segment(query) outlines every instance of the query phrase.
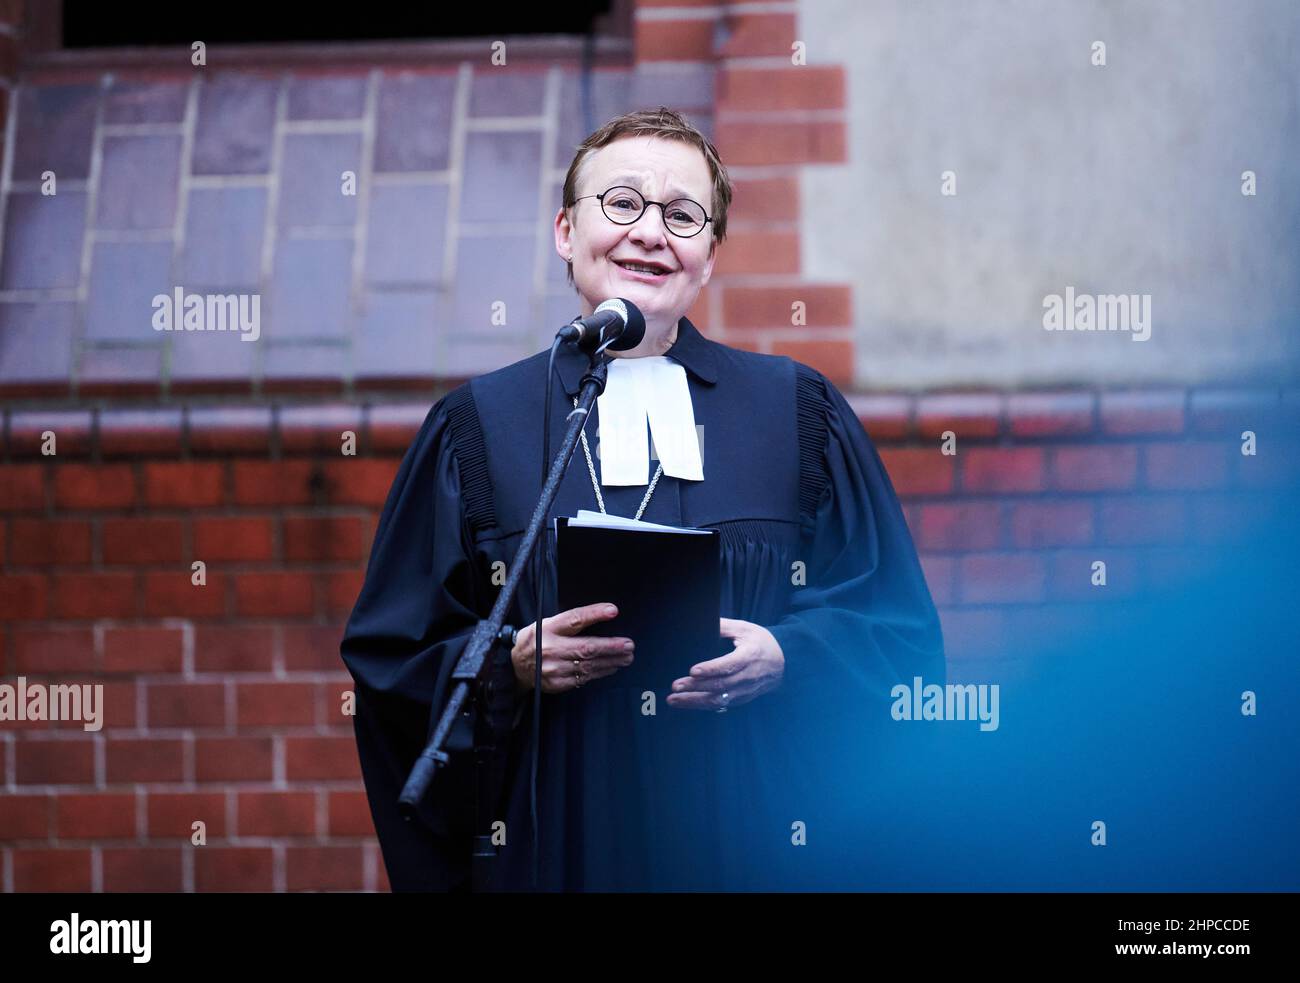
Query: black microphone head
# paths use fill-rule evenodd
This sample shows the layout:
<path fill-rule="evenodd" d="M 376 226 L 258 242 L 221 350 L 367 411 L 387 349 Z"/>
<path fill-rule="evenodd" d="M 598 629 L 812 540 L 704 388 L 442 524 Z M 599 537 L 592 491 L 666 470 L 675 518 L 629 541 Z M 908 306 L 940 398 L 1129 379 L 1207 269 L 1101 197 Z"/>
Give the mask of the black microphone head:
<path fill-rule="evenodd" d="M 646 326 L 644 317 L 635 304 L 623 298 L 616 298 L 604 302 L 596 308 L 595 314 L 608 310 L 616 311 L 624 323 L 624 328 L 617 338 L 607 347 L 612 350 L 625 351 L 635 348 L 644 339 Z"/>

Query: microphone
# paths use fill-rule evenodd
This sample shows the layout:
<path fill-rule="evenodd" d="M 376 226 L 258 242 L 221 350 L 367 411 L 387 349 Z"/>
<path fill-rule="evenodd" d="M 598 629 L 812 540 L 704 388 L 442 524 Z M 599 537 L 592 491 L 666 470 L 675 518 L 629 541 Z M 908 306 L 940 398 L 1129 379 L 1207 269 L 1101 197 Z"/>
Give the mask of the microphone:
<path fill-rule="evenodd" d="M 619 298 L 604 301 L 590 316 L 576 319 L 558 332 L 557 337 L 564 342 L 574 342 L 583 350 L 592 351 L 609 338 L 614 339 L 607 347 L 618 352 L 634 349 L 645 338 L 645 318 L 632 302 Z"/>

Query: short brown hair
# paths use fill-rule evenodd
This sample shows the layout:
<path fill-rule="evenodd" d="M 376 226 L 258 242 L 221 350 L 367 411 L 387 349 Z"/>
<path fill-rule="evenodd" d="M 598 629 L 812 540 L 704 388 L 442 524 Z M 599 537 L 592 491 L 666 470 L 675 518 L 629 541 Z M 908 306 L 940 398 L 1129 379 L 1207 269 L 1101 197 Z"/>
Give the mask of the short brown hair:
<path fill-rule="evenodd" d="M 654 109 L 642 109 L 613 118 L 588 136 L 577 148 L 563 184 L 562 203 L 566 211 L 576 203 L 578 174 L 583 165 L 597 150 L 623 137 L 648 136 L 679 141 L 695 147 L 701 151 L 709 168 L 713 185 L 711 210 L 713 247 L 725 240 L 727 211 L 732 198 L 732 183 L 716 149 L 704 134 L 679 113 L 665 106 Z M 568 261 L 568 282 L 574 286 L 572 261 Z"/>

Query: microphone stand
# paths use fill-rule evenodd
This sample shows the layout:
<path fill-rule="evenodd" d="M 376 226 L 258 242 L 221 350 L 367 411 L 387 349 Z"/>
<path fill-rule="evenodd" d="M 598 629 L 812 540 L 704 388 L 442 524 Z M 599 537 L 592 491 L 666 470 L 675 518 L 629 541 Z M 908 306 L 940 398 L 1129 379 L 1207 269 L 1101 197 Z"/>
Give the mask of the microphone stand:
<path fill-rule="evenodd" d="M 494 645 L 502 641 L 504 620 L 552 506 L 594 402 L 604 390 L 608 374 L 608 361 L 602 357 L 611 340 L 589 353 L 590 369 L 582 378 L 578 406 L 569 413 L 564 438 L 550 468 L 538 503 L 508 569 L 507 576 L 487 619 L 479 621 L 450 678 L 450 693 L 425 746 L 412 767 L 398 802 L 403 816 L 408 822 L 417 815 L 418 806 L 439 769 L 450 763 L 448 749 L 459 717 L 472 732 L 477 708 L 470 698 L 473 689 L 487 688 L 492 665 L 488 655 Z M 472 880 L 475 887 L 485 887 L 489 861 L 495 857 L 495 846 L 481 828 L 475 833 Z M 480 823 L 491 804 L 485 802 L 482 787 L 476 790 Z M 465 746 L 459 739 L 450 748 L 458 751 Z M 551 378 L 547 379 L 547 400 L 551 398 Z"/>

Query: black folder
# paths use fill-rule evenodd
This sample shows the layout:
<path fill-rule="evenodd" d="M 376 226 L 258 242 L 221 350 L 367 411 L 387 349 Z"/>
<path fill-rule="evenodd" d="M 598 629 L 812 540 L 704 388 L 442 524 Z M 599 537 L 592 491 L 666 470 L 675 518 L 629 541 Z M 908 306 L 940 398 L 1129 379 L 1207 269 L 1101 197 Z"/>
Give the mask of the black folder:
<path fill-rule="evenodd" d="M 691 532 L 572 525 L 566 516 L 555 519 L 559 611 L 603 601 L 617 605 L 619 615 L 586 628 L 582 634 L 632 638 L 636 646 L 634 662 L 607 677 L 584 684 L 584 689 L 631 687 L 665 697 L 676 679 L 687 676 L 692 666 L 732 651 L 732 641 L 720 637 L 720 535 L 716 529 Z"/>

